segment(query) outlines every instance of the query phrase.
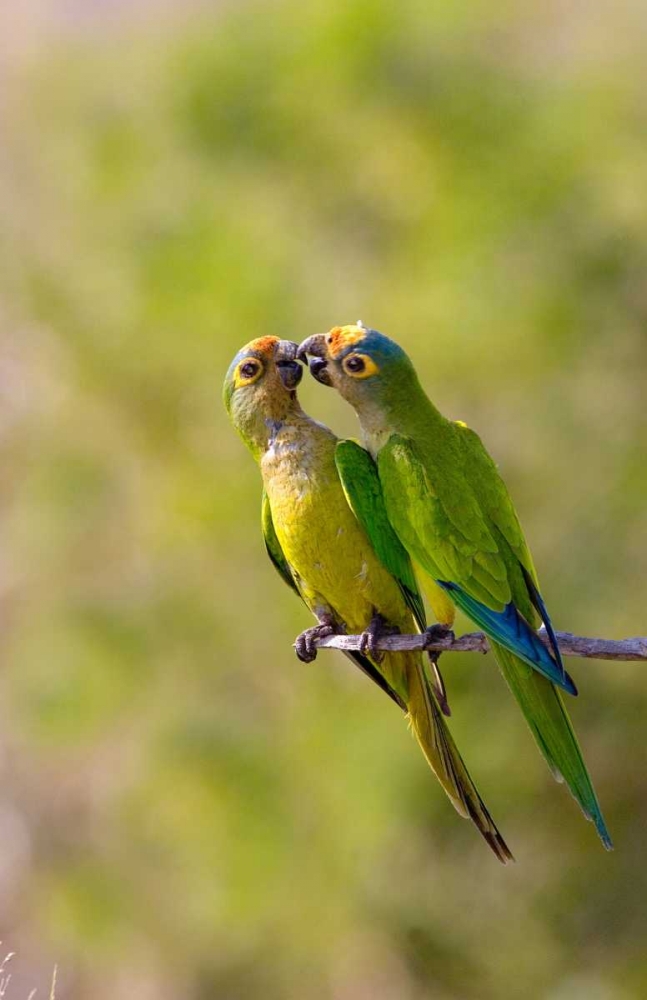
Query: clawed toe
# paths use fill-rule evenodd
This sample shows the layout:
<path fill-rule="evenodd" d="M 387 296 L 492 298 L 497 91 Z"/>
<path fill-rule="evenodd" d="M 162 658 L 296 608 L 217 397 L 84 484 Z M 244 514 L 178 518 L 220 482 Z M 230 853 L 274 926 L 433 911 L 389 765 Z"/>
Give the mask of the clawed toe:
<path fill-rule="evenodd" d="M 314 648 L 309 636 L 302 632 L 296 639 L 294 644 L 296 653 L 298 659 L 305 663 L 312 662 L 316 657 L 317 653 L 316 646 Z"/>
<path fill-rule="evenodd" d="M 384 655 L 382 651 L 377 648 L 378 639 L 366 631 L 360 635 L 360 642 L 359 651 L 362 656 L 369 655 L 375 662 L 380 662 Z"/>
<path fill-rule="evenodd" d="M 397 634 L 400 630 L 396 627 L 387 625 L 381 615 L 376 614 L 365 631 L 360 635 L 360 646 L 359 650 L 362 655 L 369 655 L 374 662 L 380 663 L 384 657 L 384 652 L 378 648 L 380 639 L 386 636 Z"/>
<path fill-rule="evenodd" d="M 332 624 L 325 622 L 305 630 L 297 636 L 294 645 L 297 657 L 304 663 L 309 663 L 314 661 L 317 656 L 317 649 L 316 640 L 320 639 L 335 633 L 335 629 Z"/>
<path fill-rule="evenodd" d="M 435 624 L 425 628 L 425 634 L 430 644 L 433 643 L 449 639 L 452 643 L 455 641 L 455 634 L 450 627 L 440 624 Z"/>

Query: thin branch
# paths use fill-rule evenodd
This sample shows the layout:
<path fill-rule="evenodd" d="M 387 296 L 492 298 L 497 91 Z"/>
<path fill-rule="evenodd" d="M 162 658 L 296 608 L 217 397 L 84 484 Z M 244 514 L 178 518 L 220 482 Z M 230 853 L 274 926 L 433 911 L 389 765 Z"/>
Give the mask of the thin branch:
<path fill-rule="evenodd" d="M 559 648 L 563 655 L 604 660 L 621 660 L 626 661 L 647 660 L 647 637 L 639 637 L 616 640 L 580 637 L 567 632 L 556 632 Z M 487 637 L 482 633 L 467 633 L 452 641 L 451 638 L 438 640 L 424 634 L 385 636 L 378 641 L 379 650 L 398 652 L 417 650 L 426 650 L 442 652 L 476 652 L 487 653 L 490 647 Z M 332 635 L 315 641 L 318 648 L 332 648 L 348 651 L 360 651 L 360 635 Z M 545 629 L 541 629 L 538 634 L 544 644 L 548 645 Z"/>

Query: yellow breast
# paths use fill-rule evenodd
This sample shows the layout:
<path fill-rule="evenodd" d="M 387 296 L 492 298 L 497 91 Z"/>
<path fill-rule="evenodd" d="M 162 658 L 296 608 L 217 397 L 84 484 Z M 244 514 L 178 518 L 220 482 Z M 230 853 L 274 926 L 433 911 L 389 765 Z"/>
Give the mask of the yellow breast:
<path fill-rule="evenodd" d="M 309 421 L 310 427 L 300 429 L 298 434 L 280 433 L 260 464 L 277 535 L 286 557 L 303 582 L 304 597 L 313 610 L 322 601 L 334 608 L 350 632 L 363 631 L 377 611 L 394 624 L 411 630 L 413 623 L 397 584 L 381 565 L 367 537 L 348 506 L 334 462 L 336 439 L 327 430 Z"/>

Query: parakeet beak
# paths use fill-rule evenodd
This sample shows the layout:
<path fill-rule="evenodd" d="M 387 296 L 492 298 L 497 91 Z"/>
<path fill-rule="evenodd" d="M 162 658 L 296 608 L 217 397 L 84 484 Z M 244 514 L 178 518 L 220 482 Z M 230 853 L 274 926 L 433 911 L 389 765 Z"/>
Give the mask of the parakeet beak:
<path fill-rule="evenodd" d="M 277 361 L 276 364 L 279 375 L 283 384 L 286 389 L 292 391 L 296 389 L 300 382 L 303 374 L 303 369 L 300 363 L 296 361 Z"/>
<path fill-rule="evenodd" d="M 307 355 L 311 355 L 320 358 L 325 358 L 327 354 L 326 341 L 326 335 L 322 333 L 313 335 L 302 342 L 297 349 L 297 358 L 305 363 L 307 360 Z"/>
<path fill-rule="evenodd" d="M 327 367 L 327 359 L 326 338 L 326 334 L 317 334 L 306 339 L 298 346 L 297 357 L 305 363 L 308 355 L 312 355 L 309 365 L 309 369 L 312 376 L 320 383 L 326 386 L 332 386 L 332 382 Z"/>
<path fill-rule="evenodd" d="M 285 340 L 281 340 L 277 346 L 275 357 L 275 361 L 279 375 L 283 384 L 288 391 L 295 391 L 301 380 L 303 372 L 303 368 L 297 359 L 298 346 L 296 343 Z"/>
<path fill-rule="evenodd" d="M 294 342 L 286 340 L 280 340 L 277 345 L 275 357 L 277 361 L 294 361 L 299 359 L 299 346 Z"/>

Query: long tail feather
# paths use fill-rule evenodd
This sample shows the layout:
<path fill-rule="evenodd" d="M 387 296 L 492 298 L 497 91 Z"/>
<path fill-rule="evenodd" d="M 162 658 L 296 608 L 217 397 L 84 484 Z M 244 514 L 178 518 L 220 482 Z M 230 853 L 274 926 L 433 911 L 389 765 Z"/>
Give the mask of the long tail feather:
<path fill-rule="evenodd" d="M 559 691 L 544 677 L 529 668 L 522 660 L 500 645 L 492 643 L 493 650 L 505 679 L 518 702 L 540 750 L 557 780 L 564 780 L 587 818 L 593 822 L 605 848 L 611 850 L 613 845 L 608 831 L 574 731 Z"/>
<path fill-rule="evenodd" d="M 514 859 L 477 790 L 458 751 L 437 703 L 421 657 L 416 655 L 407 658 L 407 667 L 409 694 L 408 717 L 417 740 L 429 764 L 457 811 L 466 818 L 470 818 L 499 860 L 504 864 Z"/>

